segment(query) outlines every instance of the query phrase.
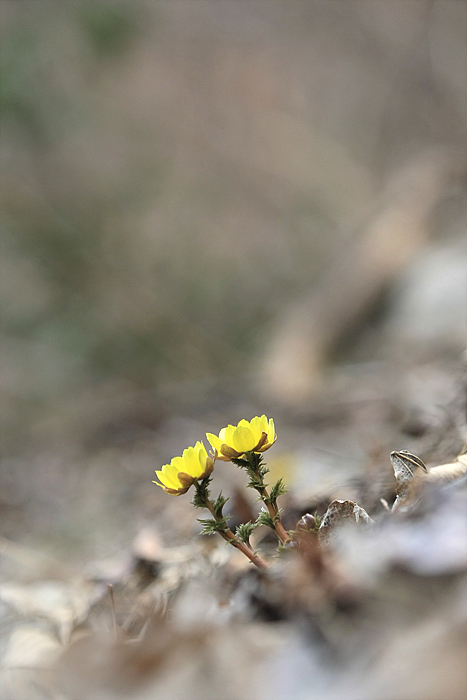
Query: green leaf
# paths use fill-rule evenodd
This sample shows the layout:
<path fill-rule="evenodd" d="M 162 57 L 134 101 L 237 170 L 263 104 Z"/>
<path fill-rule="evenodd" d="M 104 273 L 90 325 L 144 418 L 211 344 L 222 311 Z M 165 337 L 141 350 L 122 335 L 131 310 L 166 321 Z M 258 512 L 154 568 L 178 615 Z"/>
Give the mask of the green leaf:
<path fill-rule="evenodd" d="M 281 477 L 272 487 L 270 493 L 270 500 L 273 506 L 275 505 L 278 497 L 285 494 L 289 490 L 282 481 Z"/>
<path fill-rule="evenodd" d="M 250 476 L 250 480 L 247 485 L 248 488 L 252 488 L 260 492 L 264 490 L 266 488 L 263 481 L 255 475 L 251 475 L 253 476 Z"/>
<path fill-rule="evenodd" d="M 288 554 L 296 548 L 296 544 L 292 540 L 285 545 L 281 542 L 278 543 L 277 551 L 279 556 L 280 557 L 284 557 L 283 556 Z"/>
<path fill-rule="evenodd" d="M 249 467 L 249 462 L 246 460 L 238 458 L 232 458 L 231 461 L 237 466 L 241 468 L 245 468 Z"/>
<path fill-rule="evenodd" d="M 206 508 L 210 497 L 209 484 L 211 480 L 211 475 L 199 482 L 195 480 L 194 483 L 195 490 L 192 501 L 192 505 L 196 508 Z"/>
<path fill-rule="evenodd" d="M 219 520 L 209 518 L 207 519 L 198 519 L 198 522 L 202 525 L 201 534 L 206 535 L 211 535 L 215 533 L 222 533 L 226 531 L 228 527 L 227 522 L 227 518 L 222 518 Z"/>
<path fill-rule="evenodd" d="M 257 526 L 262 525 L 264 525 L 274 530 L 275 528 L 274 521 L 266 510 L 262 509 L 260 512 L 256 521 Z"/>
<path fill-rule="evenodd" d="M 214 511 L 214 515 L 219 518 L 223 518 L 223 513 L 222 511 L 225 504 L 229 499 L 228 497 L 224 497 L 221 492 L 215 501 L 212 502 L 213 509 Z"/>
<path fill-rule="evenodd" d="M 240 540 L 249 546 L 249 540 L 251 535 L 254 530 L 258 525 L 255 521 L 254 523 L 248 522 L 239 525 L 236 529 L 235 536 Z"/>

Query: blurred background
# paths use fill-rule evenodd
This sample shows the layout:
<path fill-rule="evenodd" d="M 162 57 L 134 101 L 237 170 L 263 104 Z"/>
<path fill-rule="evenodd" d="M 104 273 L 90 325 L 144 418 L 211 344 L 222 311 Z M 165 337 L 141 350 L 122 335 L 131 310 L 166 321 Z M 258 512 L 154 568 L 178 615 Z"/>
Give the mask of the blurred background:
<path fill-rule="evenodd" d="M 271 462 L 298 493 L 317 489 L 337 497 L 353 495 L 363 467 L 390 471 L 388 451 L 405 447 L 430 460 L 457 455 L 463 426 L 463 352 L 465 345 L 467 54 L 467 5 L 456 0 L 216 1 L 61 2 L 2 2 L 1 96 L 2 218 L 1 292 L 3 307 L 2 469 L 0 476 L 0 534 L 71 561 L 109 556 L 126 546 L 146 523 L 158 523 L 168 543 L 183 541 L 196 530 L 195 513 L 183 499 L 171 499 L 151 483 L 154 471 L 208 431 L 263 413 L 274 416 L 279 437 Z M 359 497 L 370 512 L 380 491 L 360 488 Z M 176 507 L 179 532 L 173 529 L 173 511 Z"/>

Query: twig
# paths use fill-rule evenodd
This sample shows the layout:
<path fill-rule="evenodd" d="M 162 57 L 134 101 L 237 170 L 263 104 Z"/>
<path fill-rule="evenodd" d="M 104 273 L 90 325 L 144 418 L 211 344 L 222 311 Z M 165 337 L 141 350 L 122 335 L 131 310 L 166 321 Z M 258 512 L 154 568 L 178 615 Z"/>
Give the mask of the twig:
<path fill-rule="evenodd" d="M 110 582 L 107 584 L 111 605 L 111 609 L 112 615 L 113 625 L 115 640 L 118 641 L 118 633 L 116 615 L 115 602 L 114 597 L 113 586 Z"/>

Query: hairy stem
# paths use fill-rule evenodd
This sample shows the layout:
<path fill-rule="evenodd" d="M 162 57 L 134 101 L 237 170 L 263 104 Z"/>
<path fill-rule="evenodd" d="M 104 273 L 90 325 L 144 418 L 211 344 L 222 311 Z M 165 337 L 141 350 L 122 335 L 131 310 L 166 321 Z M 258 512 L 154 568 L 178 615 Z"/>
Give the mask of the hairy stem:
<path fill-rule="evenodd" d="M 223 531 L 219 533 L 223 538 L 225 540 L 240 551 L 260 570 L 267 570 L 270 568 L 263 559 L 259 555 L 254 552 L 252 548 L 237 539 L 232 531 L 227 527 Z M 215 520 L 219 522 L 220 518 L 215 513 L 213 508 L 212 501 L 208 498 L 204 498 L 204 505 L 210 512 Z"/>
<path fill-rule="evenodd" d="M 261 497 L 268 510 L 270 516 L 274 523 L 275 531 L 282 544 L 289 540 L 289 536 L 283 525 L 281 521 L 278 507 L 272 505 L 269 499 L 269 494 L 266 487 L 262 491 Z"/>
<path fill-rule="evenodd" d="M 283 544 L 289 540 L 289 535 L 285 529 L 281 521 L 279 510 L 276 503 L 271 503 L 270 495 L 264 482 L 264 473 L 262 473 L 260 467 L 262 458 L 256 453 L 251 452 L 244 454 L 247 460 L 250 468 L 261 483 L 261 486 L 254 486 L 259 494 L 261 499 L 266 507 L 273 522 L 275 531 L 278 538 Z"/>

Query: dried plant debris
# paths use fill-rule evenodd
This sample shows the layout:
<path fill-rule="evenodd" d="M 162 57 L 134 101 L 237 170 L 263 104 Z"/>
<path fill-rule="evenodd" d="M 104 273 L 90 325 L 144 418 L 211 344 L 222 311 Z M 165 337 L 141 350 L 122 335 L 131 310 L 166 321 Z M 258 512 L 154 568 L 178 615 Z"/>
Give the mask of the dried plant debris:
<path fill-rule="evenodd" d="M 338 528 L 346 524 L 354 523 L 367 525 L 373 522 L 367 512 L 355 502 L 348 500 L 334 500 L 329 506 L 321 522 L 319 529 L 319 540 L 321 544 L 329 544 L 333 539 Z"/>
<path fill-rule="evenodd" d="M 467 451 L 465 447 L 459 456 L 453 462 L 432 467 L 428 469 L 421 459 L 405 450 L 391 452 L 390 458 L 396 481 L 396 498 L 392 510 L 397 511 L 401 507 L 406 508 L 412 506 L 419 496 L 422 488 L 430 485 L 441 486 L 459 481 L 466 478 L 467 472 Z"/>
<path fill-rule="evenodd" d="M 160 698 L 166 700 L 239 700 L 246 697 L 250 700 L 262 700 L 265 686 L 260 674 L 265 670 L 265 663 L 283 644 L 282 629 L 272 629 L 267 625 L 214 627 L 209 624 L 182 630 L 173 625 L 171 621 L 154 616 L 150 620 L 144 638 L 131 642 L 114 642 L 108 638 L 95 635 L 80 639 L 69 647 L 56 667 L 57 684 L 67 700 L 152 700 Z"/>
<path fill-rule="evenodd" d="M 17 614 L 20 619 L 28 621 L 38 619 L 47 622 L 48 626 L 56 635 L 60 642 L 64 644 L 68 643 L 72 630 L 78 625 L 85 621 L 94 600 L 101 596 L 101 591 L 94 584 L 83 579 L 66 581 L 44 581 L 24 585 L 14 582 L 5 582 L 0 585 L 0 601 Z"/>
<path fill-rule="evenodd" d="M 2 700 L 42 700 L 50 698 L 54 700 L 60 697 L 56 693 L 53 667 L 63 653 L 63 648 L 55 635 L 50 630 L 42 628 L 37 622 L 17 625 L 12 631 L 7 642 L 1 661 L 0 672 L 0 689 Z"/>
<path fill-rule="evenodd" d="M 426 481 L 430 483 L 444 485 L 465 479 L 467 475 L 467 447 L 462 451 L 453 462 L 432 467 L 428 470 Z"/>
<path fill-rule="evenodd" d="M 454 575 L 467 572 L 467 492 L 460 490 L 437 491 L 435 499 L 429 499 L 429 509 L 421 498 L 409 512 L 399 511 L 397 517 L 387 514 L 369 532 L 355 531 L 344 531 L 340 540 L 338 554 L 343 567 L 348 558 L 353 560 L 352 569 L 353 573 L 362 583 L 375 580 L 378 576 L 394 567 L 405 570 L 422 577 Z"/>
<path fill-rule="evenodd" d="M 396 492 L 397 496 L 392 509 L 395 512 L 408 498 L 410 486 L 418 469 L 421 469 L 427 473 L 427 468 L 421 459 L 405 450 L 398 451 L 393 451 L 390 456 L 391 463 L 393 467 L 396 481 Z"/>
<path fill-rule="evenodd" d="M 0 587 L 0 696 L 1 700 L 166 700 L 290 700 L 342 700 L 464 700 L 467 681 L 465 661 L 467 632 L 467 522 L 466 517 L 467 491 L 461 483 L 467 467 L 465 451 L 454 462 L 426 469 L 419 458 L 403 450 L 391 455 L 400 507 L 372 518 L 353 500 L 332 500 L 324 516 L 305 514 L 282 548 L 280 556 L 268 558 L 269 571 L 260 571 L 238 550 L 215 538 L 198 537 L 180 547 L 165 547 L 158 530 L 142 528 L 118 567 L 102 562 L 97 576 L 88 568 L 88 576 L 20 585 L 4 582 Z M 422 489 L 414 499 L 411 491 L 419 480 L 430 485 L 435 497 L 426 498 Z M 113 596 L 106 594 L 111 579 Z"/>

